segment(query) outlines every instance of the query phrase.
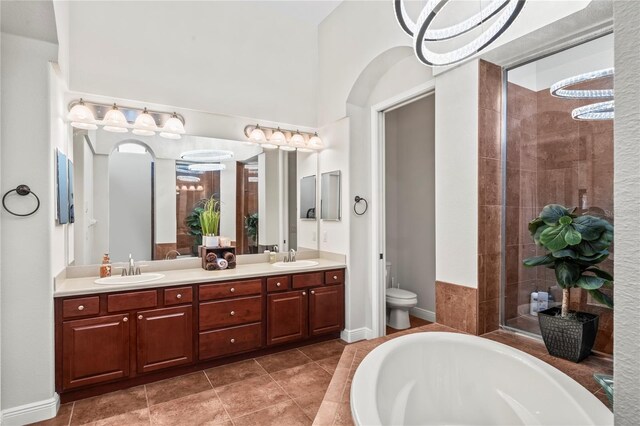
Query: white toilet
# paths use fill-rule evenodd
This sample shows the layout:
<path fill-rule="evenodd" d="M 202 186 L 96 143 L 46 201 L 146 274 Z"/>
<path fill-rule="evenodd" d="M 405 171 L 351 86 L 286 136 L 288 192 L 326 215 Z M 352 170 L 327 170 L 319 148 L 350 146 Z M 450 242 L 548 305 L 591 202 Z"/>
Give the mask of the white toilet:
<path fill-rule="evenodd" d="M 391 262 L 386 262 L 386 296 L 387 318 L 387 325 L 395 329 L 406 329 L 410 327 L 409 314 L 409 310 L 413 307 L 417 306 L 417 295 L 410 291 L 392 287 L 391 270 Z"/>

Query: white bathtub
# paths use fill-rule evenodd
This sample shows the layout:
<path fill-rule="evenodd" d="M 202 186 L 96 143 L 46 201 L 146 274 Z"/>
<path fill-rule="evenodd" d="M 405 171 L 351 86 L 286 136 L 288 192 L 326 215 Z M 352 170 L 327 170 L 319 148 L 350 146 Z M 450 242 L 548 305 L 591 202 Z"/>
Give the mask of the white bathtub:
<path fill-rule="evenodd" d="M 355 424 L 363 425 L 613 425 L 613 415 L 605 405 L 581 385 L 557 369 L 530 355 L 510 347 L 484 338 L 456 333 L 425 332 L 407 335 L 385 342 L 366 356 L 357 369 L 351 388 L 351 407 Z"/>

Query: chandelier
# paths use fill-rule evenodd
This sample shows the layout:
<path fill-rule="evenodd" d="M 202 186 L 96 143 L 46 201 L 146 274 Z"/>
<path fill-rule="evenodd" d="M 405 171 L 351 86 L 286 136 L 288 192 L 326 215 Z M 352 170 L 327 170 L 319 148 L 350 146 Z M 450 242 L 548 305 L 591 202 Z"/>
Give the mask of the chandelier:
<path fill-rule="evenodd" d="M 577 85 L 592 82 L 601 79 L 614 76 L 614 68 L 608 68 L 578 75 L 561 80 L 551 86 L 550 91 L 551 95 L 557 97 L 567 99 L 614 99 L 614 89 L 568 89 L 569 87 Z M 599 102 L 576 108 L 571 113 L 573 119 L 580 120 L 610 120 L 614 118 L 614 100 Z"/>

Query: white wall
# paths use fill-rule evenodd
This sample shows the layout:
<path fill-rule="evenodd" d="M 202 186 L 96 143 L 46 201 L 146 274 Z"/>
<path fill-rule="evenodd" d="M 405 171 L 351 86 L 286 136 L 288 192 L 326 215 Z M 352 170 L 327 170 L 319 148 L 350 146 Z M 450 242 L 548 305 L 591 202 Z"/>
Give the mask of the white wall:
<path fill-rule="evenodd" d="M 418 295 L 418 308 L 424 310 L 426 314 L 435 315 L 435 122 L 435 96 L 431 95 L 385 114 L 385 193 L 386 259 L 392 263 L 392 274 L 400 288 L 410 290 Z"/>
<path fill-rule="evenodd" d="M 269 7 L 270 2 L 244 1 L 189 2 L 187 6 L 181 1 L 135 2 L 92 1 L 88 2 L 70 2 L 69 61 L 71 90 L 183 107 L 195 110 L 217 112 L 232 116 L 246 116 L 301 125 L 314 125 L 316 121 L 317 26 Z"/>
<path fill-rule="evenodd" d="M 615 327 L 614 336 L 615 424 L 620 425 L 636 425 L 640 416 L 640 309 L 640 294 L 637 283 L 640 272 L 640 229 L 637 222 L 640 217 L 640 122 L 638 118 L 638 102 L 640 98 L 640 82 L 637 77 L 640 66 L 640 33 L 637 26 L 640 21 L 640 2 L 617 1 L 614 5 L 615 45 L 615 63 L 616 117 L 614 125 L 615 149 L 614 217 L 615 221 L 615 273 L 614 298 L 616 306 L 614 312 Z"/>
<path fill-rule="evenodd" d="M 436 100 L 435 104 L 436 124 L 435 134 L 436 188 L 436 280 L 477 288 L 478 169 L 478 61 L 474 60 L 436 77 Z"/>
<path fill-rule="evenodd" d="M 1 215 L 2 273 L 1 321 L 2 395 L 3 424 L 36 421 L 55 414 L 54 381 L 53 284 L 52 276 L 58 272 L 54 266 L 54 252 L 65 251 L 64 242 L 60 242 L 55 224 L 54 177 L 54 146 L 62 143 L 63 136 L 54 130 L 57 110 L 51 110 L 51 103 L 59 102 L 56 75 L 48 62 L 56 59 L 57 45 L 3 33 L 1 38 L 2 146 L 1 171 L 2 193 L 25 182 L 40 197 L 41 206 L 37 213 L 27 218 L 17 218 L 2 210 Z M 19 416 L 21 406 L 33 403 L 42 404 L 43 411 L 37 411 L 34 416 Z M 27 199 L 11 199 L 11 206 L 17 210 L 29 209 L 33 203 Z M 36 241 L 39 247 L 34 268 L 34 245 Z"/>

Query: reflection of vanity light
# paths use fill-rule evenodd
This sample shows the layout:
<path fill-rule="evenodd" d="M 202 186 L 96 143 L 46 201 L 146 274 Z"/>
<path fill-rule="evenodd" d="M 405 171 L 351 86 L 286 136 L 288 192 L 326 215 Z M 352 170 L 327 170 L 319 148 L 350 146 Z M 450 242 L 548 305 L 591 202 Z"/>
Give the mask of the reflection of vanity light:
<path fill-rule="evenodd" d="M 181 175 L 177 176 L 177 178 L 178 181 L 187 182 L 192 182 L 197 183 L 195 182 L 200 182 L 200 178 L 196 176 L 192 176 Z"/>
<path fill-rule="evenodd" d="M 145 146 L 135 143 L 125 143 L 118 145 L 117 150 L 122 153 L 126 153 L 143 154 L 147 153 L 147 150 Z"/>
<path fill-rule="evenodd" d="M 188 189 L 188 187 L 186 185 L 182 185 L 180 189 L 182 191 L 187 191 Z"/>
<path fill-rule="evenodd" d="M 196 189 L 194 185 L 190 185 L 188 189 L 188 191 L 195 191 Z"/>
<path fill-rule="evenodd" d="M 257 170 L 258 170 L 258 164 L 247 164 L 243 167 L 247 170 L 252 170 L 250 171 Z"/>
<path fill-rule="evenodd" d="M 249 177 L 248 178 L 248 182 L 251 183 L 257 183 L 259 181 L 258 177 L 251 176 Z"/>
<path fill-rule="evenodd" d="M 232 151 L 224 150 L 209 149 L 207 150 L 198 150 L 188 151 L 181 154 L 181 158 L 186 161 L 205 162 L 217 162 L 227 160 L 234 158 L 234 154 Z"/>
<path fill-rule="evenodd" d="M 225 168 L 227 167 L 223 164 L 215 163 L 202 163 L 198 164 L 191 164 L 188 166 L 189 170 L 196 171 L 219 171 L 227 169 Z"/>
<path fill-rule="evenodd" d="M 198 185 L 196 189 L 198 191 L 203 191 L 204 189 L 202 185 Z"/>

